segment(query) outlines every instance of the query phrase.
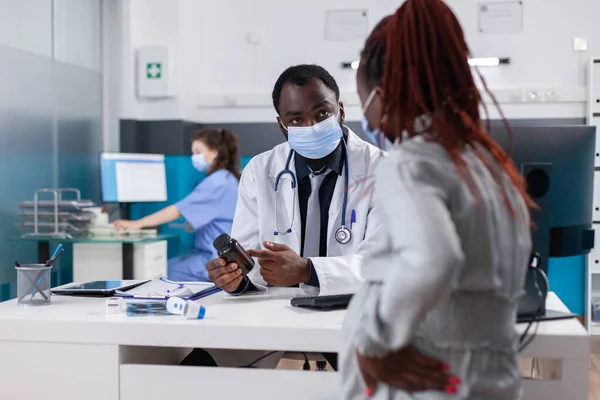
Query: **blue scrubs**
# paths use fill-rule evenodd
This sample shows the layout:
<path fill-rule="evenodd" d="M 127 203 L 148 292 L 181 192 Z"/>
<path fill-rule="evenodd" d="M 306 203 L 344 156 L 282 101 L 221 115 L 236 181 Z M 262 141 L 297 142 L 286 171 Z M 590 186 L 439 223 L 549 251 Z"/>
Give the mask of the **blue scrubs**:
<path fill-rule="evenodd" d="M 230 234 L 238 195 L 238 180 L 231 172 L 223 169 L 214 172 L 204 179 L 186 198 L 175 204 L 180 213 L 195 231 L 195 249 L 187 254 L 168 261 L 168 279 L 175 281 L 209 281 L 205 266 L 208 261 L 217 257 L 216 251 L 213 246 L 214 239 L 222 233 Z"/>

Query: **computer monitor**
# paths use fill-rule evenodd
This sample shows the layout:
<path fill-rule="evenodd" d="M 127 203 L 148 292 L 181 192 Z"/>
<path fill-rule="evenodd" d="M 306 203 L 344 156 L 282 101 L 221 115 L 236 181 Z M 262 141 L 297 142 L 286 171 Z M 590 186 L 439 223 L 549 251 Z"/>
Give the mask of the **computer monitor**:
<path fill-rule="evenodd" d="M 593 231 L 591 231 L 593 202 L 595 139 L 596 128 L 589 126 L 520 126 L 512 126 L 512 149 L 510 156 L 527 182 L 528 193 L 540 208 L 532 212 L 532 218 L 535 225 L 532 229 L 533 250 L 541 255 L 543 260 L 542 268 L 547 271 L 548 257 L 562 257 L 585 254 L 593 247 Z M 503 148 L 508 149 L 509 139 L 505 129 L 499 126 L 493 126 L 490 133 Z"/>
<path fill-rule="evenodd" d="M 100 172 L 101 178 L 102 200 L 105 203 L 163 202 L 167 200 L 165 157 L 159 154 L 142 154 L 120 153 L 102 152 L 100 156 Z"/>
<path fill-rule="evenodd" d="M 542 260 L 541 269 L 548 275 L 548 262 L 550 257 L 562 257 L 586 254 L 594 245 L 594 233 L 591 228 L 592 216 L 595 145 L 595 127 L 585 126 L 517 126 L 512 126 L 512 150 L 509 154 L 526 181 L 528 193 L 540 208 L 532 211 L 532 251 L 540 254 Z M 531 272 L 526 275 L 525 292 L 519 303 L 519 320 L 556 318 L 558 313 L 545 310 L 545 294 L 549 289 L 536 274 Z M 509 138 L 502 126 L 492 126 L 491 135 L 503 147 L 509 151 Z M 539 297 L 541 288 L 543 298 Z"/>

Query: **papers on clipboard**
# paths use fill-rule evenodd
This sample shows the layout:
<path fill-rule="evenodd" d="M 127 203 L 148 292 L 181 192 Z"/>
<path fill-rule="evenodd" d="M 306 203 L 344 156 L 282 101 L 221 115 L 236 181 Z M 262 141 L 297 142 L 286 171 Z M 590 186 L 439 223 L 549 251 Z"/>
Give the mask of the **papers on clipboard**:
<path fill-rule="evenodd" d="M 160 299 L 166 300 L 171 297 L 178 297 L 191 300 L 201 298 L 220 291 L 212 282 L 177 282 L 171 281 L 165 278 L 157 278 L 137 287 L 123 292 L 117 291 L 114 295 L 129 298 Z"/>

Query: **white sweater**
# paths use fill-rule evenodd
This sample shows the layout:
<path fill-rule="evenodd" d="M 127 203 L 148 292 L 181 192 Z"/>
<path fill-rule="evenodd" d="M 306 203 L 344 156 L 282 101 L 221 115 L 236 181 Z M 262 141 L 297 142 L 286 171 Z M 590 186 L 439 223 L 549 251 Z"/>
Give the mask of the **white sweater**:
<path fill-rule="evenodd" d="M 376 176 L 376 201 L 382 220 L 382 235 L 379 248 L 365 258 L 362 272 L 366 282 L 349 307 L 344 329 L 345 347 L 341 354 L 345 399 L 364 399 L 364 386 L 354 355 L 355 348 L 365 355 L 381 356 L 410 344 L 450 365 L 452 373 L 462 380 L 458 395 L 450 396 L 436 391 L 411 395 L 380 385 L 374 399 L 460 399 L 513 400 L 519 397 L 521 382 L 517 353 L 517 336 L 514 328 L 519 298 L 523 292 L 524 279 L 531 250 L 529 216 L 524 200 L 505 174 L 501 172 L 500 186 L 473 149 L 463 151 L 462 157 L 466 164 L 466 178 L 461 176 L 441 145 L 415 137 L 396 145 L 379 167 Z M 503 202 L 501 184 L 514 211 L 514 216 Z M 489 156 L 484 154 L 494 171 L 501 171 Z"/>

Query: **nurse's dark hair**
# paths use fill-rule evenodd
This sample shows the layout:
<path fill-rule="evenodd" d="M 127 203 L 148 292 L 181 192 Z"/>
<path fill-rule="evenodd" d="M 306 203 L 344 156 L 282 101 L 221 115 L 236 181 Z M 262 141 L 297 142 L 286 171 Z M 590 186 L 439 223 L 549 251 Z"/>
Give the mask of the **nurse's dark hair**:
<path fill-rule="evenodd" d="M 216 159 L 207 172 L 207 176 L 219 169 L 225 169 L 232 173 L 239 180 L 241 176 L 240 169 L 240 159 L 238 139 L 232 131 L 225 129 L 204 128 L 194 133 L 191 138 L 191 142 L 199 140 L 211 149 L 216 150 L 218 154 Z"/>
<path fill-rule="evenodd" d="M 382 130 L 391 140 L 402 139 L 400 132 L 406 131 L 410 137 L 416 135 L 414 120 L 420 116 L 427 115 L 431 121 L 429 140 L 435 141 L 444 147 L 458 171 L 478 197 L 474 181 L 470 176 L 462 153 L 465 147 L 472 148 L 491 173 L 501 189 L 504 202 L 513 214 L 517 212 L 509 200 L 503 184 L 503 172 L 507 174 L 522 196 L 529 207 L 536 207 L 526 190 L 524 181 L 509 156 L 489 135 L 490 126 L 489 121 L 483 126 L 479 106 L 483 107 L 487 117 L 487 109 L 477 88 L 468 60 L 470 52 L 459 22 L 449 7 L 442 0 L 406 0 L 396 12 L 380 21 L 368 38 L 362 51 L 358 71 L 358 78 L 370 89 L 381 87 L 383 94 L 383 114 L 390 117 L 381 121 Z M 478 78 L 500 112 L 509 136 L 512 132 L 493 95 L 489 90 L 483 77 L 477 72 Z M 493 169 L 488 154 L 501 168 Z M 393 123 L 394 131 L 390 129 Z"/>

